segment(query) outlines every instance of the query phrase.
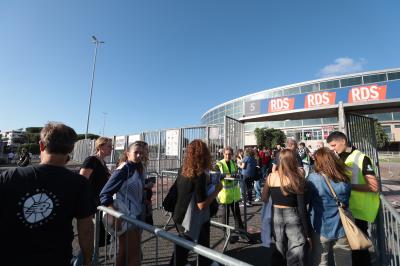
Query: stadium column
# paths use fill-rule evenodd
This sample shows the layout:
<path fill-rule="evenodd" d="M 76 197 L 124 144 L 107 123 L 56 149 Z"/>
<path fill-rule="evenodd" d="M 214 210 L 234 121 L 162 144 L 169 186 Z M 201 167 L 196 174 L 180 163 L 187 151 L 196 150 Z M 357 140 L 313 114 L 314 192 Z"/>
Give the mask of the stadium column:
<path fill-rule="evenodd" d="M 344 102 L 340 101 L 338 107 L 338 119 L 339 131 L 347 135 L 347 128 L 346 117 L 344 109 L 343 103 Z"/>

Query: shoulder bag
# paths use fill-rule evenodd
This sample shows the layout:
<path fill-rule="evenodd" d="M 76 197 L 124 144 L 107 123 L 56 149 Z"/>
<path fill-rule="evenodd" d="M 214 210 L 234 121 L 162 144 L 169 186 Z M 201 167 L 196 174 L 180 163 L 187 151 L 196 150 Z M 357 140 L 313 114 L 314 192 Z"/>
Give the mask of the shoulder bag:
<path fill-rule="evenodd" d="M 354 250 L 360 250 L 367 249 L 372 246 L 372 242 L 357 226 L 354 222 L 354 219 L 349 211 L 345 209 L 343 204 L 338 200 L 337 196 L 328 179 L 325 175 L 323 175 L 324 179 L 330 190 L 337 204 L 341 221 L 347 238 L 351 249 Z"/>

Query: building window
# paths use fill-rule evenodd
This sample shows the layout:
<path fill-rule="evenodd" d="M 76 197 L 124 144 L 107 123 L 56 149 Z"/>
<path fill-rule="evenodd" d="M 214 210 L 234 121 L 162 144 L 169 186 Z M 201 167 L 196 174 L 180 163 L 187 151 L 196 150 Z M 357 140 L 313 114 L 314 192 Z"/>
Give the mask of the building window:
<path fill-rule="evenodd" d="M 373 75 L 363 76 L 364 84 L 366 84 L 378 82 L 386 81 L 386 74 L 375 74 L 377 75 Z"/>
<path fill-rule="evenodd" d="M 317 91 L 319 90 L 318 84 L 309 84 L 311 85 L 306 85 L 301 87 L 301 93 L 307 93 Z"/>
<path fill-rule="evenodd" d="M 320 85 L 320 90 L 325 90 L 337 88 L 341 87 L 339 85 L 339 80 L 331 80 L 333 81 L 321 82 Z"/>
<path fill-rule="evenodd" d="M 315 119 L 305 119 L 303 120 L 303 124 L 304 126 L 308 125 L 306 126 L 311 125 L 321 125 L 322 123 L 321 124 L 321 119 L 319 118 Z"/>
<path fill-rule="evenodd" d="M 378 120 L 379 121 L 391 121 L 392 119 L 392 113 L 390 112 L 388 113 L 380 113 L 368 114 L 367 116 Z"/>
<path fill-rule="evenodd" d="M 400 79 L 400 72 L 391 72 L 393 73 L 388 73 L 388 80 L 393 80 Z"/>
<path fill-rule="evenodd" d="M 293 127 L 302 126 L 302 120 L 289 120 L 285 121 L 285 127 Z"/>
<path fill-rule="evenodd" d="M 400 128 L 400 125 L 394 125 L 395 128 Z"/>
<path fill-rule="evenodd" d="M 400 120 L 400 112 L 393 112 L 393 119 L 396 120 Z"/>
<path fill-rule="evenodd" d="M 287 96 L 297 94 L 301 93 L 300 92 L 300 88 L 298 87 L 294 87 L 296 88 L 291 88 L 283 90 L 283 96 Z"/>
<path fill-rule="evenodd" d="M 334 124 L 338 123 L 338 118 L 336 117 L 329 117 L 327 118 L 322 118 L 323 124 Z"/>
<path fill-rule="evenodd" d="M 273 96 L 271 98 L 281 97 L 282 95 L 282 90 L 279 90 L 272 92 L 271 96 Z"/>
<path fill-rule="evenodd" d="M 344 79 L 340 80 L 341 86 L 342 87 L 354 86 L 362 84 L 362 77 L 360 76 L 361 77 L 356 77 Z"/>

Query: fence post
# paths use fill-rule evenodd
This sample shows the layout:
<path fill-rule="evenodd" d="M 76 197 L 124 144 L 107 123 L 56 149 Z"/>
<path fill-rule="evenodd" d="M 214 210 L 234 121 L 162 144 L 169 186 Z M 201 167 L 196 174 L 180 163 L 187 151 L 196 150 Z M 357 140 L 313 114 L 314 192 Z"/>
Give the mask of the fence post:
<path fill-rule="evenodd" d="M 160 167 L 161 151 L 161 130 L 159 130 L 158 135 L 159 135 L 158 148 L 158 154 L 157 159 L 158 157 L 157 170 L 157 174 L 161 173 L 160 172 Z"/>

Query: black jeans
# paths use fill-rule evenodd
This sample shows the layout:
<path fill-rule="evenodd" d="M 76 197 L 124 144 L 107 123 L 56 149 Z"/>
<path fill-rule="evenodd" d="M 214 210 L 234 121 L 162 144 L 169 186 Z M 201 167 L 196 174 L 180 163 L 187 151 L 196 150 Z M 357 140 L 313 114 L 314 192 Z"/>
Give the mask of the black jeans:
<path fill-rule="evenodd" d="M 174 252 L 170 261 L 170 266 L 183 266 L 187 264 L 189 262 L 187 261 L 189 250 L 186 249 L 178 245 L 175 245 L 176 255 Z M 210 246 L 210 222 L 205 222 L 207 223 L 203 224 L 201 229 L 197 243 L 203 246 L 208 247 Z M 209 266 L 212 262 L 211 260 L 205 257 L 201 256 L 199 256 L 199 265 L 202 266 Z M 190 238 L 191 237 L 185 236 L 182 237 L 190 241 L 194 241 Z M 176 256 L 176 264 L 174 264 L 174 259 Z"/>
<path fill-rule="evenodd" d="M 245 185 L 244 188 L 244 190 L 242 190 L 242 194 L 243 202 L 247 202 L 251 203 L 252 201 L 252 192 L 254 183 L 252 179 L 253 178 L 248 177 L 244 177 L 243 181 Z M 244 200 L 245 198 L 246 200 L 246 201 Z M 246 196 L 247 193 L 247 198 Z"/>
<path fill-rule="evenodd" d="M 353 266 L 359 266 L 357 265 L 367 266 L 371 265 L 371 259 L 370 254 L 368 249 L 364 250 L 353 250 L 352 253 L 352 262 Z M 366 221 L 355 219 L 355 223 L 359 228 L 362 232 L 368 236 L 368 222 Z"/>
<path fill-rule="evenodd" d="M 235 223 L 235 228 L 238 229 L 244 229 L 244 226 L 242 221 L 241 216 L 239 205 L 239 202 L 232 202 L 234 203 L 226 204 L 219 205 L 223 207 L 221 219 L 221 223 L 228 225 L 229 225 L 229 222 L 230 210 L 232 211 Z"/>

